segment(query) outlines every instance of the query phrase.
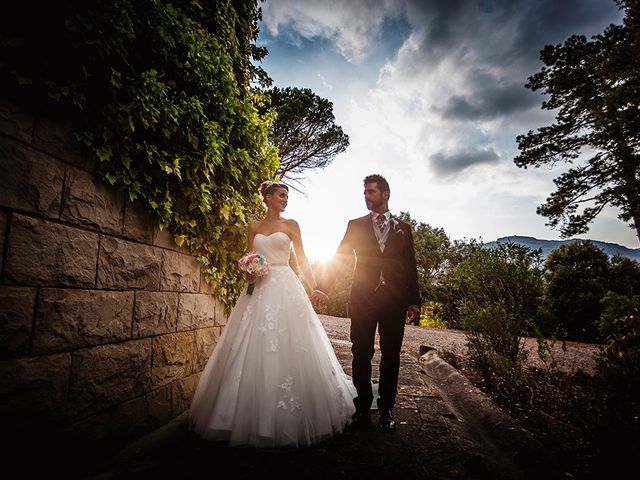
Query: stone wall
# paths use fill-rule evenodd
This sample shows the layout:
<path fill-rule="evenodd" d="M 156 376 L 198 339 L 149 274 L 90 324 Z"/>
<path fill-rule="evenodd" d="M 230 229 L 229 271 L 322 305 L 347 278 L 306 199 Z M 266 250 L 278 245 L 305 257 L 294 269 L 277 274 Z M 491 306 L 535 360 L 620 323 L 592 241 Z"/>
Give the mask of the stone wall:
<path fill-rule="evenodd" d="M 5 99 L 0 101 L 0 390 L 3 425 L 13 425 L 18 431 L 35 427 L 63 433 L 83 442 L 128 441 L 164 424 L 187 409 L 198 379 L 226 321 L 222 304 L 213 297 L 193 256 L 175 244 L 170 234 L 155 227 L 147 211 L 98 179 L 93 162 L 81 154 L 73 139 L 71 122 L 31 114 Z"/>

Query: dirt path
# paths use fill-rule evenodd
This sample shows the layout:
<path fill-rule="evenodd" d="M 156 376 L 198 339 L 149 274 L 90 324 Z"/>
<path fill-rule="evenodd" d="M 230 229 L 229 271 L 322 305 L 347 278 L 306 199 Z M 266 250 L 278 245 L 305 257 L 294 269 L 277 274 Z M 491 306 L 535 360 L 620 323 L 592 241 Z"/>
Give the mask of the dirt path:
<path fill-rule="evenodd" d="M 406 326 L 403 347 L 408 352 L 414 351 L 418 356 L 421 346 L 431 347 L 440 353 L 449 352 L 462 357 L 467 350 L 465 332 L 451 329 L 432 329 L 415 326 Z M 555 360 L 558 368 L 562 371 L 569 373 L 580 371 L 590 375 L 595 372 L 597 356 L 599 352 L 599 345 L 574 342 L 556 342 L 552 347 L 550 357 Z M 331 337 L 339 337 L 345 340 L 349 340 L 349 319 L 344 318 L 321 315 L 320 319 Z M 525 348 L 528 353 L 528 360 L 532 366 L 544 366 L 537 353 L 538 349 L 536 338 L 524 338 Z"/>

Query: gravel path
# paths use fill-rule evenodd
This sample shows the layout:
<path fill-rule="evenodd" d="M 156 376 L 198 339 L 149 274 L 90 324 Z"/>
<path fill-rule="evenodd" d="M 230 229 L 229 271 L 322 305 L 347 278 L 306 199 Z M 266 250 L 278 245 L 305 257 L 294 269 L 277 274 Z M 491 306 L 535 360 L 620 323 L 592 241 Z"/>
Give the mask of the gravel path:
<path fill-rule="evenodd" d="M 419 356 L 421 346 L 429 347 L 435 349 L 438 353 L 449 352 L 462 357 L 466 352 L 466 337 L 463 331 L 448 329 L 432 329 L 409 325 L 405 329 L 403 346 L 404 350 L 409 352 L 413 351 Z M 556 342 L 551 349 L 551 356 L 556 362 L 558 369 L 564 372 L 571 373 L 581 371 L 590 375 L 594 374 L 596 366 L 596 359 L 599 352 L 599 345 L 574 342 Z M 348 318 L 335 317 L 320 315 L 321 320 L 330 337 L 348 341 L 349 337 L 349 327 L 350 323 Z M 525 347 L 528 352 L 528 361 L 533 366 L 542 367 L 543 365 L 537 353 L 537 343 L 535 338 L 524 338 Z"/>

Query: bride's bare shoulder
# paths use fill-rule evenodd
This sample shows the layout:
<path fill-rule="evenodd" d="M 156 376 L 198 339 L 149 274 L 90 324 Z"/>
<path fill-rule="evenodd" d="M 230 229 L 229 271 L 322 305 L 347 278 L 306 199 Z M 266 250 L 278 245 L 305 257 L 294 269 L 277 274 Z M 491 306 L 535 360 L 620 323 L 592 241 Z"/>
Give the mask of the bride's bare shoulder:
<path fill-rule="evenodd" d="M 300 231 L 300 229 L 299 225 L 297 221 L 293 219 L 286 219 L 285 221 L 286 229 L 290 231 L 295 233 Z"/>

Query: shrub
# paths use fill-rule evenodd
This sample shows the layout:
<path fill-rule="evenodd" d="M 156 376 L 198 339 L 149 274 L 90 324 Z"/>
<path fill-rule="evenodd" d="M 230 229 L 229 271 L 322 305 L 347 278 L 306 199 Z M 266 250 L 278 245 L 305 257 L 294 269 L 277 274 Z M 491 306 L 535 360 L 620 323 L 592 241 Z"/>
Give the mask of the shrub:
<path fill-rule="evenodd" d="M 607 254 L 590 241 L 581 241 L 563 245 L 551 252 L 545 262 L 546 271 L 545 275 L 546 285 L 544 321 L 541 325 L 545 336 L 556 336 L 560 339 L 593 342 L 598 338 L 595 323 L 600 316 L 602 309 L 601 301 L 606 291 L 609 278 L 609 260 Z"/>
<path fill-rule="evenodd" d="M 443 317 L 443 306 L 440 302 L 427 301 L 422 307 L 422 311 L 419 324 L 420 327 L 428 328 L 445 329 L 447 328 L 447 324 Z"/>
<path fill-rule="evenodd" d="M 471 362 L 481 373 L 485 382 L 492 384 L 495 375 L 503 376 L 509 371 L 518 369 L 525 355 L 522 345 L 522 337 L 537 314 L 542 293 L 541 252 L 532 250 L 527 247 L 507 242 L 492 249 L 478 249 L 471 252 L 470 256 L 456 267 L 454 272 L 462 297 L 460 304 L 460 315 L 462 324 L 467 333 L 467 340 Z"/>
<path fill-rule="evenodd" d="M 608 291 L 603 301 L 604 309 L 598 327 L 605 341 L 601 346 L 601 356 L 598 360 L 598 371 L 605 383 L 611 400 L 620 405 L 625 404 L 627 400 L 640 401 L 640 295 L 628 296 L 619 295 Z"/>
<path fill-rule="evenodd" d="M 640 295 L 624 296 L 609 292 L 603 300 L 604 307 L 602 317 L 598 325 L 605 339 L 597 365 L 598 376 L 603 386 L 607 414 L 605 427 L 601 433 L 607 455 L 632 459 L 640 447 L 640 372 Z"/>

